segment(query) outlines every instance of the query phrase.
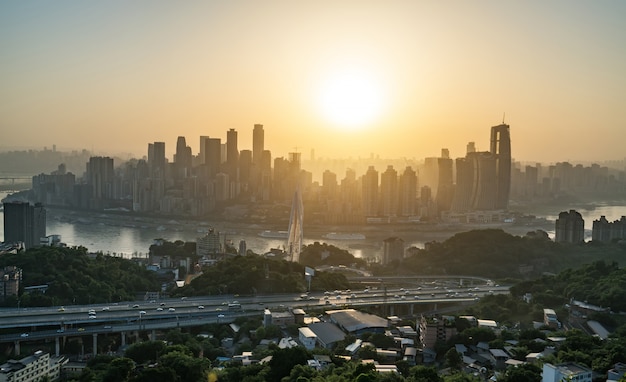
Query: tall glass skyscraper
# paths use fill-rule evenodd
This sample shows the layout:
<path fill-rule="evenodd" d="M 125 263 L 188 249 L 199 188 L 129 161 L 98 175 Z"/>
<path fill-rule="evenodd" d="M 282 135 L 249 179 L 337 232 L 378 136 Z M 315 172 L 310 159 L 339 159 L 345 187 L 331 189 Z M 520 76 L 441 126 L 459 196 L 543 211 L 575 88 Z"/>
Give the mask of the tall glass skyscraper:
<path fill-rule="evenodd" d="M 491 128 L 491 140 L 490 151 L 495 158 L 496 162 L 496 192 L 495 209 L 507 210 L 508 206 L 511 182 L 511 146 L 509 124 L 502 124 Z"/>

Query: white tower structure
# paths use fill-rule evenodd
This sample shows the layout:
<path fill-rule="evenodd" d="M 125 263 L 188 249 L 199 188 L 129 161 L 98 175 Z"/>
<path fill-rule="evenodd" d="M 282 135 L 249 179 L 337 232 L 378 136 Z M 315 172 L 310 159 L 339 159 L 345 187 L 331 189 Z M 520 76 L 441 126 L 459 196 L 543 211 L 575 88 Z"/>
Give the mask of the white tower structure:
<path fill-rule="evenodd" d="M 299 186 L 294 194 L 291 210 L 287 243 L 288 254 L 292 262 L 299 262 L 299 259 L 302 248 L 303 232 L 303 204 Z"/>

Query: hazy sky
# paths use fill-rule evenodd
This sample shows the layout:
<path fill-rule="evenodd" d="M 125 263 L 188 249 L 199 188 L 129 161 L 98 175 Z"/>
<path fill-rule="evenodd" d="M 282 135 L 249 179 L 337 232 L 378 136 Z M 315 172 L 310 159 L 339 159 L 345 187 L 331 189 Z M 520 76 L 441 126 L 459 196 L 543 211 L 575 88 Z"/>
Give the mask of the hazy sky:
<path fill-rule="evenodd" d="M 226 140 L 226 130 L 237 129 L 240 149 L 251 149 L 253 124 L 264 124 L 266 148 L 279 157 L 297 149 L 307 157 L 312 148 L 318 157 L 379 156 L 420 158 L 439 155 L 441 148 L 448 148 L 452 157 L 464 156 L 467 142 L 475 140 L 478 150 L 488 150 L 489 128 L 502 122 L 504 112 L 511 129 L 513 158 L 546 162 L 615 159 L 626 158 L 626 1 L 477 1 L 340 1 L 336 0 L 296 1 L 114 1 L 0 1 L 0 149 L 33 147 L 86 148 L 101 152 L 129 152 L 145 156 L 149 142 L 165 141 L 170 159 L 179 135 L 184 135 L 196 155 L 201 134 Z"/>

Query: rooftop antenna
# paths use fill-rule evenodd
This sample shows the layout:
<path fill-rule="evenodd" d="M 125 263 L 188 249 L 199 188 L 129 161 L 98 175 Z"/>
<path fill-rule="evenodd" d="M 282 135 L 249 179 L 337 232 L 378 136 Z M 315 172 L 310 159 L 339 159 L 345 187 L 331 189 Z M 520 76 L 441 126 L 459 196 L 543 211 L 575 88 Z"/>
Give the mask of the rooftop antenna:
<path fill-rule="evenodd" d="M 505 112 L 503 112 L 503 116 L 502 123 L 503 125 L 505 121 Z"/>

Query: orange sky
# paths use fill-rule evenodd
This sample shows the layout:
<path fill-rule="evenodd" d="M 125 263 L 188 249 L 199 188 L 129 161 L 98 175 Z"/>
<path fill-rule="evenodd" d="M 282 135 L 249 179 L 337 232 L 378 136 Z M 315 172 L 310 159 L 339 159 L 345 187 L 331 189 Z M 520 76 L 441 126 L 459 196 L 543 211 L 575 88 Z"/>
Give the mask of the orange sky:
<path fill-rule="evenodd" d="M 0 2 L 0 150 L 31 147 L 85 148 L 100 152 L 146 154 L 148 142 L 165 141 L 170 158 L 178 135 L 184 135 L 196 154 L 200 134 L 226 139 L 226 131 L 234 127 L 239 133 L 239 149 L 250 149 L 254 123 L 264 124 L 266 147 L 279 157 L 297 148 L 305 154 L 314 149 L 318 157 L 366 157 L 373 153 L 386 157 L 420 158 L 438 155 L 442 147 L 449 148 L 452 157 L 464 156 L 466 142 L 475 140 L 478 150 L 488 150 L 489 127 L 501 123 L 504 112 L 511 129 L 513 156 L 518 160 L 542 162 L 623 159 L 626 112 L 626 2 L 610 1 L 427 1 L 214 1 Z"/>

